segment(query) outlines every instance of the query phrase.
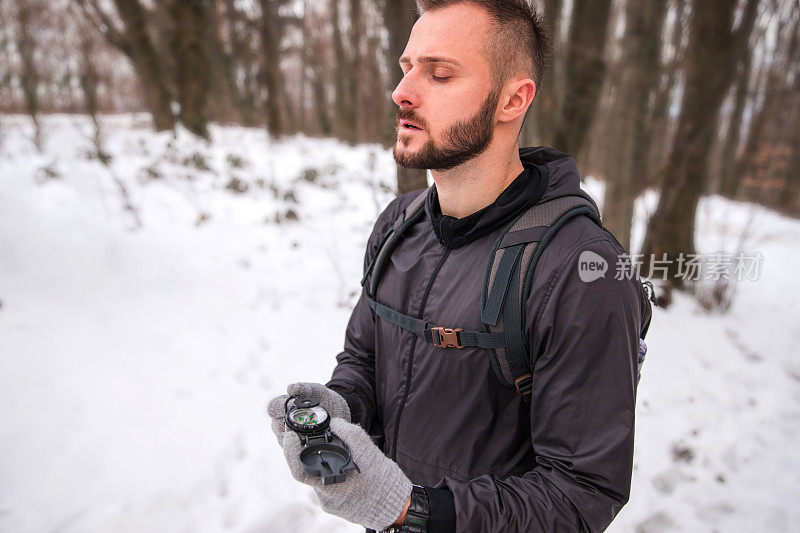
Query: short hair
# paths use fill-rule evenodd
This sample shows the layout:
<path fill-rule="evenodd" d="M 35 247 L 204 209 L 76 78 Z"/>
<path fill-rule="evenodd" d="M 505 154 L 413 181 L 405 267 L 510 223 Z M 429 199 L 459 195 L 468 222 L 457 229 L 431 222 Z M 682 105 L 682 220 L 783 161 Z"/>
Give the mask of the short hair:
<path fill-rule="evenodd" d="M 417 0 L 417 7 L 420 14 L 441 9 L 462 3 L 472 4 L 481 8 L 488 14 L 495 24 L 495 38 L 490 41 L 488 53 L 495 80 L 495 84 L 499 87 L 514 75 L 522 73 L 534 80 L 537 93 L 549 59 L 550 47 L 548 34 L 540 15 L 526 0 Z"/>

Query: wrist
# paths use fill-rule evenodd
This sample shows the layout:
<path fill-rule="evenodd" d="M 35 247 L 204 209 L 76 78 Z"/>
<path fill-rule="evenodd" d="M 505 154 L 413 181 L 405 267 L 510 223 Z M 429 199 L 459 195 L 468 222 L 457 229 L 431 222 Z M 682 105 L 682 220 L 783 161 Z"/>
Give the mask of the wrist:
<path fill-rule="evenodd" d="M 395 524 L 386 531 L 393 532 L 427 533 L 428 529 L 429 509 L 429 501 L 427 492 L 425 488 L 420 486 L 415 485 L 403 511 Z"/>
<path fill-rule="evenodd" d="M 409 497 L 399 517 L 395 522 L 393 525 L 394 527 L 402 525 L 405 520 L 407 513 L 408 510 L 411 503 L 411 495 L 409 495 Z"/>

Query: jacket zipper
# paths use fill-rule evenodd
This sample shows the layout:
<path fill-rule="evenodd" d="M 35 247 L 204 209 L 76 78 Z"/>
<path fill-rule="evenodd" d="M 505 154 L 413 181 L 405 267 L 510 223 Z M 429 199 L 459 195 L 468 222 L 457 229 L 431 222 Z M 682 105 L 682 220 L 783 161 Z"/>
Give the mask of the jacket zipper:
<path fill-rule="evenodd" d="M 404 393 L 398 410 L 395 427 L 394 437 L 392 445 L 392 460 L 396 461 L 398 436 L 402 413 L 410 390 L 413 364 L 416 342 L 418 337 L 415 335 L 412 340 L 411 351 L 409 357 L 408 368 Z M 434 270 L 429 281 L 422 299 L 420 311 L 416 317 L 421 320 L 423 317 L 428 297 L 434 282 L 440 270 L 452 250 L 447 248 L 442 258 Z"/>

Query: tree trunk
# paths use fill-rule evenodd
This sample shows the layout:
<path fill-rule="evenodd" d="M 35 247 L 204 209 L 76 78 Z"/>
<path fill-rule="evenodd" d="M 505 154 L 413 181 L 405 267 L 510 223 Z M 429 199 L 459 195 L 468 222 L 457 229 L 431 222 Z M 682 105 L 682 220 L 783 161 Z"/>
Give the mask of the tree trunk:
<path fill-rule="evenodd" d="M 387 98 L 387 89 L 386 78 L 382 71 L 380 60 L 383 53 L 379 36 L 372 36 L 368 41 L 365 63 L 366 75 L 364 79 L 366 84 L 365 95 L 368 102 L 365 127 L 365 137 L 368 142 L 381 142 L 385 123 L 384 119 L 389 102 Z"/>
<path fill-rule="evenodd" d="M 102 135 L 101 126 L 98 118 L 99 108 L 98 88 L 99 82 L 99 77 L 96 66 L 94 56 L 94 44 L 90 35 L 83 31 L 80 37 L 80 46 L 81 56 L 79 82 L 83 96 L 83 109 L 89 116 L 92 121 L 94 128 L 94 143 L 98 151 L 98 155 L 102 157 Z"/>
<path fill-rule="evenodd" d="M 520 145 L 551 144 L 555 135 L 556 121 L 559 114 L 563 82 L 563 66 L 564 60 L 560 53 L 561 45 L 560 22 L 563 6 L 562 0 L 544 0 L 544 15 L 551 41 L 552 52 L 548 69 L 545 73 L 540 87 L 537 87 L 536 95 L 524 123 L 520 137 Z"/>
<path fill-rule="evenodd" d="M 262 13 L 261 28 L 261 37 L 263 53 L 263 60 L 261 73 L 262 81 L 267 93 L 266 107 L 267 121 L 267 127 L 270 134 L 274 136 L 282 136 L 285 132 L 285 125 L 283 120 L 282 107 L 283 76 L 280 66 L 281 27 L 278 10 L 280 0 L 261 0 Z"/>
<path fill-rule="evenodd" d="M 608 22 L 610 14 L 611 0 L 575 0 L 572 13 L 569 33 L 566 63 L 566 82 L 563 92 L 564 96 L 562 110 L 555 124 L 556 128 L 553 138 L 553 147 L 576 155 L 581 150 L 592 123 L 606 71 L 605 49 L 608 33 Z"/>
<path fill-rule="evenodd" d="M 16 44 L 21 61 L 21 71 L 20 82 L 24 97 L 26 111 L 31 117 L 34 127 L 34 143 L 38 151 L 42 151 L 42 129 L 39 120 L 40 103 L 38 95 L 40 80 L 39 72 L 35 60 L 35 43 L 31 26 L 34 13 L 31 5 L 27 2 L 18 2 L 16 16 L 19 31 Z"/>
<path fill-rule="evenodd" d="M 646 166 L 640 178 L 642 190 L 651 187 L 660 187 L 666 158 L 670 153 L 673 138 L 670 115 L 670 110 L 679 80 L 679 73 L 685 54 L 685 47 L 682 43 L 687 24 L 686 0 L 672 0 L 671 4 L 675 13 L 675 17 L 670 26 L 671 33 L 669 46 L 672 50 L 672 55 L 662 67 L 661 78 L 655 93 L 651 114 L 650 143 Z"/>
<path fill-rule="evenodd" d="M 302 41 L 300 55 L 300 71 L 299 94 L 299 130 L 306 134 L 310 133 L 308 114 L 308 92 L 309 80 L 308 75 L 310 59 L 309 32 L 308 22 L 309 16 L 309 9 L 308 0 L 303 0 L 303 16 L 301 22 L 301 35 Z"/>
<path fill-rule="evenodd" d="M 615 88 L 615 94 L 610 113 L 609 132 L 605 138 L 606 185 L 603 209 L 604 224 L 617 238 L 626 250 L 630 250 L 630 234 L 634 200 L 640 190 L 636 182 L 643 176 L 648 150 L 650 125 L 649 121 L 648 104 L 651 95 L 657 85 L 660 71 L 661 32 L 666 11 L 667 0 L 639 0 L 626 3 L 625 32 L 622 42 L 623 55 L 620 64 L 619 83 Z"/>
<path fill-rule="evenodd" d="M 130 58 L 140 83 L 146 107 L 150 110 L 156 131 L 170 130 L 174 128 L 174 119 L 171 107 L 171 96 L 165 73 L 154 44 L 148 33 L 147 26 L 146 12 L 138 0 L 114 0 L 120 18 L 124 25 L 124 41 L 121 50 Z"/>
<path fill-rule="evenodd" d="M 362 39 L 366 33 L 363 10 L 362 0 L 350 0 L 350 47 L 351 55 L 350 81 L 351 121 L 353 130 L 352 138 L 360 143 L 365 141 L 366 106 L 365 105 L 366 95 L 365 91 L 364 52 L 362 48 Z"/>
<path fill-rule="evenodd" d="M 398 63 L 407 43 L 412 28 L 417 18 L 415 0 L 399 0 L 395 1 L 385 0 L 383 17 L 388 33 L 387 63 L 389 75 L 389 92 L 393 91 L 399 83 L 403 76 L 403 72 Z M 387 146 L 393 145 L 396 139 L 395 125 L 397 107 L 392 103 L 387 114 L 385 142 Z"/>
<path fill-rule="evenodd" d="M 331 84 L 327 83 L 329 71 L 325 68 L 329 62 L 325 59 L 330 55 L 330 43 L 325 36 L 312 29 L 327 22 L 328 18 L 327 14 L 321 15 L 311 8 L 312 2 L 307 0 L 304 25 L 309 27 L 304 31 L 305 47 L 308 51 L 308 64 L 310 72 L 310 97 L 313 109 L 313 114 L 311 119 L 313 123 L 312 132 L 326 136 L 334 135 L 328 89 Z"/>
<path fill-rule="evenodd" d="M 742 154 L 737 160 L 735 168 L 737 173 L 735 177 L 736 182 L 740 183 L 747 178 L 755 178 L 756 171 L 759 164 L 761 148 L 770 125 L 768 119 L 776 113 L 774 107 L 777 103 L 774 98 L 765 97 L 762 106 L 754 111 L 750 120 L 746 139 Z M 767 67 L 766 80 L 762 89 L 765 95 L 774 94 L 780 85 L 779 73 L 771 67 Z M 748 196 L 747 192 L 737 188 L 737 197 L 744 195 L 748 201 L 758 201 L 758 194 Z"/>
<path fill-rule="evenodd" d="M 254 57 L 253 48 L 250 43 L 250 31 L 246 16 L 238 9 L 235 2 L 225 1 L 224 15 L 229 31 L 229 38 L 231 49 L 231 55 L 226 60 L 227 77 L 231 80 L 231 85 L 233 89 L 234 103 L 239 117 L 243 125 L 251 127 L 261 123 L 256 103 L 254 70 L 256 61 Z M 237 81 L 236 72 L 241 72 L 241 81 Z"/>
<path fill-rule="evenodd" d="M 794 115 L 792 135 L 789 139 L 790 144 L 793 148 L 789 156 L 788 163 L 785 174 L 786 181 L 778 202 L 778 208 L 794 217 L 800 216 L 800 97 L 795 96 Z M 800 87 L 800 80 L 796 84 Z"/>
<path fill-rule="evenodd" d="M 172 0 L 170 11 L 173 27 L 172 51 L 176 67 L 177 96 L 180 107 L 179 116 L 181 122 L 190 132 L 208 140 L 208 105 L 210 85 L 210 59 L 206 43 L 211 33 L 209 26 L 209 11 L 212 7 L 209 0 Z"/>
<path fill-rule="evenodd" d="M 388 45 L 388 61 L 390 76 L 390 90 L 394 90 L 402 78 L 403 74 L 398 62 L 407 43 L 412 28 L 417 18 L 414 0 L 386 0 L 384 14 L 384 22 L 388 29 L 389 34 Z M 427 172 L 423 169 L 410 169 L 398 166 L 397 170 L 398 194 L 401 195 L 405 193 L 427 187 Z M 391 124 L 391 128 L 387 128 L 387 136 L 390 140 L 389 145 L 393 145 L 396 139 L 395 125 L 397 108 L 392 104 L 391 109 L 390 120 L 387 125 Z"/>
<path fill-rule="evenodd" d="M 791 150 L 788 159 L 787 166 L 785 170 L 785 185 L 778 202 L 778 207 L 792 216 L 799 217 L 800 213 L 800 70 L 797 66 L 800 62 L 798 58 L 800 54 L 800 17 L 796 17 L 793 26 L 790 30 L 792 35 L 786 56 L 787 71 L 794 66 L 794 85 L 788 88 L 791 92 L 791 108 L 793 112 L 788 124 L 792 125 L 788 133 L 788 144 Z"/>
<path fill-rule="evenodd" d="M 226 48 L 226 39 L 223 33 L 225 18 L 222 0 L 211 0 L 211 5 L 208 9 L 209 18 L 208 29 L 208 39 L 211 45 L 205 49 L 209 59 L 210 79 L 208 114 L 210 119 L 225 124 L 241 122 L 237 107 L 238 96 L 233 74 L 235 70 L 235 62 Z M 233 30 L 229 29 L 230 40 L 233 40 Z"/>
<path fill-rule="evenodd" d="M 740 143 L 743 118 L 747 100 L 747 95 L 750 89 L 750 79 L 752 67 L 752 52 L 748 49 L 742 61 L 734 92 L 734 105 L 721 153 L 719 187 L 719 193 L 729 198 L 735 198 L 739 187 L 739 179 L 742 175 L 737 171 L 738 148 Z"/>
<path fill-rule="evenodd" d="M 338 137 L 349 142 L 355 142 L 355 116 L 351 105 L 352 101 L 352 88 L 349 70 L 351 66 L 346 54 L 343 35 L 340 22 L 341 12 L 341 0 L 332 0 L 332 12 L 331 16 L 332 22 L 335 71 L 334 78 L 334 90 L 335 100 L 334 104 L 335 132 Z"/>
<path fill-rule="evenodd" d="M 686 81 L 678 123 L 678 129 L 669 160 L 670 164 L 664 178 L 658 206 L 649 223 L 643 249 L 644 256 L 643 267 L 646 275 L 653 257 L 659 260 L 666 258 L 669 278 L 674 281 L 674 286 L 680 288 L 684 281 L 679 275 L 678 254 L 695 254 L 694 225 L 697 205 L 708 178 L 708 153 L 713 141 L 719 109 L 735 73 L 741 36 L 731 31 L 737 0 L 708 0 L 694 3 L 690 26 L 690 39 L 686 61 Z M 747 0 L 752 5 L 756 0 Z"/>
<path fill-rule="evenodd" d="M 266 92 L 265 108 L 268 132 L 274 136 L 282 136 L 285 132 L 281 103 L 282 72 L 280 68 L 280 42 L 281 42 L 278 5 L 279 0 L 261 0 L 262 11 L 260 28 L 261 32 L 262 62 L 260 68 L 260 81 Z"/>

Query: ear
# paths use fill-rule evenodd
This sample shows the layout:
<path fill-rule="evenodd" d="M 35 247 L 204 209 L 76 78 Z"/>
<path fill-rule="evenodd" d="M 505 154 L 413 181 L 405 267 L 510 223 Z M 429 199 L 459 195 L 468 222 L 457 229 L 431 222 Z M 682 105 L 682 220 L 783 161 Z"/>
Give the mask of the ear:
<path fill-rule="evenodd" d="M 533 80 L 528 78 L 524 79 L 517 79 L 508 83 L 504 89 L 500 108 L 496 119 L 500 122 L 511 122 L 524 115 L 532 102 L 536 91 L 536 86 Z"/>

